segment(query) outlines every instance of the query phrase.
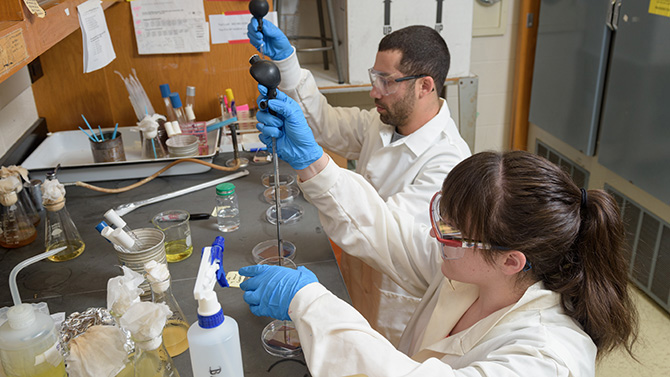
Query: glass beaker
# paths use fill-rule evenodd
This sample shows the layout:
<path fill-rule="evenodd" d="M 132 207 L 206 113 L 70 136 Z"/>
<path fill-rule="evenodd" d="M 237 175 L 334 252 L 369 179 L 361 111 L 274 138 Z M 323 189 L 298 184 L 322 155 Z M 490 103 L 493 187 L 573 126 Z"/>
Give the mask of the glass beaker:
<path fill-rule="evenodd" d="M 270 354 L 274 356 L 287 358 L 299 356 L 302 352 L 301 346 L 298 334 L 292 321 L 288 320 L 273 320 L 262 330 L 261 339 L 264 349 Z M 262 260 L 257 264 L 262 265 L 277 265 L 293 269 L 297 268 L 295 263 L 290 259 L 284 257 L 274 256 Z"/>
<path fill-rule="evenodd" d="M 165 303 L 173 314 L 169 317 L 163 330 L 163 344 L 171 357 L 175 357 L 188 349 L 187 333 L 190 326 L 187 322 L 184 314 L 177 302 L 172 292 L 171 285 L 171 277 L 160 281 L 155 281 L 147 274 L 147 279 L 149 280 L 152 294 L 152 302 L 157 303 Z"/>
<path fill-rule="evenodd" d="M 190 215 L 187 211 L 177 210 L 170 210 L 159 213 L 152 218 L 152 224 L 158 229 L 162 231 L 165 235 L 165 245 L 166 257 L 168 262 L 177 262 L 187 258 L 193 253 L 193 246 L 191 236 L 190 224 L 189 223 Z"/>

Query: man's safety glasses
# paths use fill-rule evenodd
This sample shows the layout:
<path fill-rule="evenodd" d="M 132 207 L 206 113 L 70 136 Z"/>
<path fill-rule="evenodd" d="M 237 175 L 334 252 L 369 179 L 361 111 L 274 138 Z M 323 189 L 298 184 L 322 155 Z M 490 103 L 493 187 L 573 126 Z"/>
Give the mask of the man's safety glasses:
<path fill-rule="evenodd" d="M 488 245 L 483 243 L 467 239 L 462 237 L 461 231 L 450 226 L 443 220 L 440 214 L 439 205 L 441 197 L 441 192 L 437 192 L 430 201 L 430 216 L 432 229 L 436 238 L 442 245 L 442 258 L 446 260 L 461 258 L 464 254 L 466 249 L 475 247 L 483 249 L 488 249 L 492 248 L 506 250 L 506 248 Z"/>
<path fill-rule="evenodd" d="M 377 71 L 372 68 L 368 69 L 371 84 L 375 88 L 384 96 L 386 96 L 395 93 L 398 89 L 400 82 L 417 79 L 428 76 L 429 75 L 423 74 L 406 76 L 398 78 L 393 78 L 388 74 L 383 72 Z"/>

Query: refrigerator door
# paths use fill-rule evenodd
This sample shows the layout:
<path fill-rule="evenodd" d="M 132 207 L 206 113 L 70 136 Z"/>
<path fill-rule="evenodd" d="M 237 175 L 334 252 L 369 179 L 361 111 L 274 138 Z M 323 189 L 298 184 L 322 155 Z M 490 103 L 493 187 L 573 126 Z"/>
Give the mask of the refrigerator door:
<path fill-rule="evenodd" d="M 623 0 L 611 55 L 607 86 L 605 91 L 599 145 L 598 159 L 601 164 L 666 203 L 670 203 L 670 17 L 654 14 L 648 1 Z"/>
<path fill-rule="evenodd" d="M 599 0 L 595 1 L 577 0 L 561 1 L 541 1 L 529 118 L 530 121 L 586 155 L 594 155 L 598 128 L 602 90 L 609 50 L 611 31 L 607 24 L 607 18 L 612 6 L 610 0 Z"/>

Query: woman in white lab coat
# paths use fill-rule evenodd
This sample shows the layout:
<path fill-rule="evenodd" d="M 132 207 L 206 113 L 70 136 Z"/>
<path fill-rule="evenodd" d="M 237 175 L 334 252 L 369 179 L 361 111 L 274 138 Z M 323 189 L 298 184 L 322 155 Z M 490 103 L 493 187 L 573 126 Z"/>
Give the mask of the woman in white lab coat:
<path fill-rule="evenodd" d="M 251 266 L 240 269 L 240 274 L 252 277 L 242 284 L 245 300 L 254 314 L 294 320 L 311 374 L 315 376 L 513 376 L 519 375 L 594 376 L 596 359 L 622 345 L 630 354 L 637 335 L 637 316 L 628 294 L 626 262 L 622 250 L 624 231 L 617 205 L 605 191 L 579 189 L 559 167 L 529 152 L 479 153 L 463 161 L 452 170 L 431 202 L 432 228 L 417 224 L 411 216 L 387 209 L 366 181 L 335 165 L 319 148 L 291 99 L 269 100 L 269 107 L 280 115 L 259 114 L 261 138 L 278 137 L 277 151 L 286 162 L 304 167 L 298 170 L 304 195 L 319 209 L 324 228 L 335 241 L 344 245 L 356 243 L 359 257 L 388 275 L 404 288 L 424 298 L 404 332 L 397 350 L 371 327 L 353 308 L 327 291 L 304 266 L 296 270 L 269 266 Z"/>

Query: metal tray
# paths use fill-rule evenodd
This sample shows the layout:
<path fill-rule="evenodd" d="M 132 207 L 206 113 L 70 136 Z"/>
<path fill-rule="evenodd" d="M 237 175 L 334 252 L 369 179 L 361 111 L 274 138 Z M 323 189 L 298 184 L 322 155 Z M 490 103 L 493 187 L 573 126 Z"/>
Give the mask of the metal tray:
<path fill-rule="evenodd" d="M 22 162 L 21 166 L 29 170 L 31 178 L 44 180 L 46 173 L 54 169 L 59 163 L 58 177 L 59 181 L 64 182 L 84 181 L 88 182 L 125 179 L 144 178 L 156 172 L 178 158 L 146 159 L 141 159 L 141 152 L 140 133 L 132 127 L 119 127 L 118 131 L 122 133 L 126 161 L 97 163 L 94 162 L 87 135 L 79 130 L 54 132 L 49 134 L 45 140 Z M 160 175 L 165 176 L 193 174 L 209 171 L 212 167 L 190 162 L 185 162 L 175 165 Z M 204 161 L 211 162 L 216 154 L 219 146 L 220 129 L 208 133 L 208 154 L 193 157 Z M 113 127 L 102 131 L 112 131 Z"/>

